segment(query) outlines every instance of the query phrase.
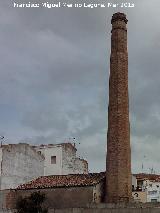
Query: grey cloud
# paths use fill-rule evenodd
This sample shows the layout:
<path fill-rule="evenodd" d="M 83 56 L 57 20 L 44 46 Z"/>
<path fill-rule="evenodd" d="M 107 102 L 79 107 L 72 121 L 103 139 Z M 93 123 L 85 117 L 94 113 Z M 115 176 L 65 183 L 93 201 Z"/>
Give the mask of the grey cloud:
<path fill-rule="evenodd" d="M 108 85 L 109 67 L 111 16 L 117 9 L 68 10 L 64 9 L 53 10 L 41 9 L 35 10 L 29 9 L 15 9 L 11 6 L 11 2 L 7 0 L 0 3 L 0 22 L 1 26 L 0 41 L 1 50 L 0 55 L 1 60 L 0 67 L 1 78 L 0 79 L 0 96 L 1 100 L 6 107 L 1 108 L 0 115 L 2 119 L 0 127 L 2 132 L 7 132 L 9 140 L 13 139 L 18 141 L 19 137 L 29 140 L 33 143 L 43 143 L 62 142 L 66 137 L 75 136 L 80 144 L 78 147 L 80 156 L 86 157 L 89 161 L 90 169 L 94 171 L 105 169 L 105 165 L 107 121 Z M 155 164 L 157 167 L 159 142 L 159 107 L 160 103 L 159 94 L 159 42 L 159 18 L 157 15 L 160 2 L 157 0 L 151 1 L 147 0 L 135 0 L 136 6 L 134 9 L 127 9 L 121 8 L 120 11 L 125 12 L 128 18 L 129 76 L 131 136 L 133 154 L 133 158 L 132 166 L 134 171 L 140 170 L 141 164 L 143 157 L 140 152 L 147 153 L 148 159 L 148 164 Z M 150 147 L 151 140 L 155 146 Z M 8 109 L 12 109 L 10 113 Z"/>

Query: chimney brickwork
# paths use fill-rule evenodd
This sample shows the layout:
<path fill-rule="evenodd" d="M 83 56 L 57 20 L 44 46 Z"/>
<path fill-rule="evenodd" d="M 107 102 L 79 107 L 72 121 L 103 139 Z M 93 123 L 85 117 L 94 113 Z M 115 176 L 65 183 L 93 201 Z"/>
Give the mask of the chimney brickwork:
<path fill-rule="evenodd" d="M 111 47 L 110 66 L 109 92 L 108 122 L 107 145 L 106 175 L 106 202 L 108 203 L 129 202 L 131 199 L 131 161 L 130 138 L 129 110 L 128 84 L 128 63 L 127 40 L 127 30 L 126 26 L 127 22 L 126 15 L 122 13 L 115 13 L 112 17 L 111 23 L 112 23 Z"/>

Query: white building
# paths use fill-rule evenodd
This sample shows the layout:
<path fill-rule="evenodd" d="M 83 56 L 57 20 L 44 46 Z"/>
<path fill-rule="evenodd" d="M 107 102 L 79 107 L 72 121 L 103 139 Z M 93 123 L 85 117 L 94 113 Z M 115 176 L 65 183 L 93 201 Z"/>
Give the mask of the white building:
<path fill-rule="evenodd" d="M 147 193 L 147 202 L 160 202 L 160 182 L 157 180 L 158 181 L 154 180 L 156 181 L 145 180 L 143 186 L 143 191 L 144 189 Z"/>
<path fill-rule="evenodd" d="M 43 155 L 45 159 L 44 164 L 44 174 L 45 176 L 50 175 L 59 175 L 76 174 L 80 174 L 84 173 L 87 174 L 88 172 L 88 164 L 86 160 L 82 159 L 76 157 L 76 153 L 77 149 L 76 149 L 74 144 L 68 143 L 64 143 L 60 144 L 52 144 L 36 146 L 33 146 L 37 152 Z"/>
<path fill-rule="evenodd" d="M 137 188 L 133 193 L 135 200 L 137 200 L 143 202 L 160 202 L 160 175 L 152 174 L 147 174 L 142 173 L 134 175 L 136 177 L 137 181 Z M 137 194 L 137 198 L 136 196 Z"/>
<path fill-rule="evenodd" d="M 136 176 L 132 175 L 132 191 L 136 190 L 137 186 L 137 180 Z"/>
<path fill-rule="evenodd" d="M 29 145 L 24 143 L 19 143 L 21 144 L 14 144 L 2 145 L 0 148 L 0 189 L 6 189 L 15 188 L 19 185 L 27 182 L 33 179 L 43 175 L 44 171 L 44 157 L 38 153 Z"/>

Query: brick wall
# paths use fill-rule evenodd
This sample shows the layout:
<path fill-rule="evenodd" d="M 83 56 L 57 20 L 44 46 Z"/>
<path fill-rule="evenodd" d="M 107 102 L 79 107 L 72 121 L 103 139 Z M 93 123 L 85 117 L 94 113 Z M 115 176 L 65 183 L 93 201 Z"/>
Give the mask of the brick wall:
<path fill-rule="evenodd" d="M 0 190 L 0 209 L 2 209 L 6 207 L 6 198 L 7 194 L 11 191 L 9 190 Z"/>
<path fill-rule="evenodd" d="M 76 187 L 60 188 L 43 189 L 25 190 L 12 190 L 7 193 L 6 198 L 5 204 L 6 203 L 5 207 L 10 209 L 14 209 L 16 205 L 16 202 L 19 197 L 26 197 L 30 195 L 32 193 L 36 191 L 40 191 L 46 195 L 46 200 L 44 204 L 46 206 L 52 208 L 60 208 L 79 207 L 85 207 L 94 202 L 101 202 L 104 198 L 104 193 L 101 192 L 101 188 L 98 183 L 97 187 L 95 186 Z M 98 199 L 99 200 L 94 200 L 94 194 Z"/>
<path fill-rule="evenodd" d="M 130 201 L 131 197 L 131 161 L 130 138 L 129 113 L 128 87 L 128 64 L 127 41 L 127 30 L 126 26 L 127 20 L 125 15 L 121 13 L 117 13 L 112 16 L 112 26 L 111 47 L 110 68 L 109 91 L 108 123 L 107 145 L 107 149 L 106 188 L 106 200 L 108 203 L 117 202 L 126 202 Z"/>
<path fill-rule="evenodd" d="M 17 197 L 17 193 L 14 191 L 9 191 L 7 195 L 6 193 L 5 205 L 6 203 L 5 208 L 10 209 L 14 209 L 16 205 Z"/>

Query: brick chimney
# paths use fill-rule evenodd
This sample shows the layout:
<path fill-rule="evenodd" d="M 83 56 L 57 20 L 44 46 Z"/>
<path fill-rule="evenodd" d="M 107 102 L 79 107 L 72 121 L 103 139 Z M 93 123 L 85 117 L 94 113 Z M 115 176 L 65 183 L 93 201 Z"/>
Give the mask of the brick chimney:
<path fill-rule="evenodd" d="M 107 144 L 106 172 L 106 202 L 108 203 L 129 202 L 131 199 L 131 161 L 130 138 L 129 110 L 128 84 L 128 63 L 127 40 L 127 30 L 126 25 L 128 21 L 125 14 L 121 13 L 116 13 L 112 15 L 111 25 L 112 23 L 111 40 L 110 70 L 109 89 L 108 123 Z"/>

